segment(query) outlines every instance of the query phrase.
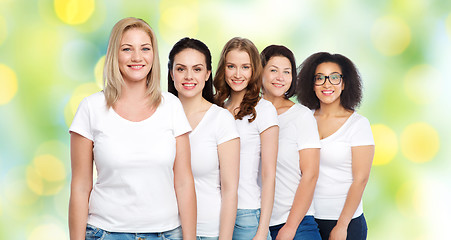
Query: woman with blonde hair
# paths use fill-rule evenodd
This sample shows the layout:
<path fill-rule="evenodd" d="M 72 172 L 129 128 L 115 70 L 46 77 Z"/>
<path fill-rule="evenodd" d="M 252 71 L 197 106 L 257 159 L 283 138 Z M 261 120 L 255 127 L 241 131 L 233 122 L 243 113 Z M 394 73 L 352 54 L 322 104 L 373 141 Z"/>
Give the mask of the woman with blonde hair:
<path fill-rule="evenodd" d="M 274 200 L 275 177 L 278 139 L 278 129 L 277 112 L 272 104 L 260 97 L 261 78 L 262 68 L 258 50 L 250 40 L 236 37 L 228 41 L 222 51 L 214 81 L 216 92 L 214 98 L 216 104 L 229 110 L 235 118 L 240 138 L 240 174 L 238 190 L 238 207 L 234 230 L 233 239 L 270 239 L 269 230 L 269 222 Z"/>
<path fill-rule="evenodd" d="M 69 228 L 71 240 L 85 239 L 142 239 L 195 239 L 196 205 L 194 186 L 190 163 L 190 150 L 188 134 L 191 129 L 179 100 L 171 94 L 160 92 L 160 70 L 156 37 L 153 31 L 144 20 L 133 18 L 125 18 L 116 23 L 111 33 L 106 56 L 104 71 L 105 90 L 87 97 L 81 102 L 70 128 L 71 138 L 71 163 L 72 169 L 71 192 L 69 207 Z M 93 186 L 93 161 L 95 164 L 98 177 Z"/>

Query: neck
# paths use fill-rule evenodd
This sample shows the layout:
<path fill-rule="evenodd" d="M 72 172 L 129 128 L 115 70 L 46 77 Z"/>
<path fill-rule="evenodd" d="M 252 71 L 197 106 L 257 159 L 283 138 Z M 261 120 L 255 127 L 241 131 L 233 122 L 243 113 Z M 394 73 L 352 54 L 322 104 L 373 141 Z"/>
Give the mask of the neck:
<path fill-rule="evenodd" d="M 184 111 L 187 116 L 195 112 L 197 112 L 203 109 L 202 107 L 205 102 L 207 102 L 208 101 L 204 99 L 201 94 L 196 95 L 198 96 L 190 97 L 185 97 L 179 94 L 178 96 L 182 104 Z"/>
<path fill-rule="evenodd" d="M 132 100 L 132 101 L 136 100 L 141 101 L 142 99 L 147 97 L 147 93 L 146 92 L 147 90 L 146 81 L 140 81 L 138 82 L 125 82 L 125 86 L 122 86 L 122 88 L 121 99 L 126 100 Z"/>
<path fill-rule="evenodd" d="M 281 96 L 277 96 L 271 95 L 267 93 L 264 93 L 263 96 L 264 99 L 270 101 L 274 106 L 277 110 L 286 105 L 286 101 L 290 101 Z"/>
<path fill-rule="evenodd" d="M 346 109 L 339 103 L 341 102 L 337 101 L 333 102 L 335 103 L 330 104 L 326 104 L 320 103 L 320 108 L 315 111 L 320 115 L 327 116 L 337 116 L 342 115 L 350 111 Z"/>
<path fill-rule="evenodd" d="M 231 91 L 231 92 L 230 96 L 226 104 L 227 107 L 230 106 L 234 108 L 239 107 L 241 103 L 244 98 L 245 93 L 246 95 L 246 90 L 244 90 L 239 92 Z"/>

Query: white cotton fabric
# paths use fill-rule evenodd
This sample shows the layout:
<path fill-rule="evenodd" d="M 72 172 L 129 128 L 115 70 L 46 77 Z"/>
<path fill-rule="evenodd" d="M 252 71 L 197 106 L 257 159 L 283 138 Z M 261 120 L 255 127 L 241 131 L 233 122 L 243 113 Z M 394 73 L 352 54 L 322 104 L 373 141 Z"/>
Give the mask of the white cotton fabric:
<path fill-rule="evenodd" d="M 270 226 L 278 225 L 286 222 L 292 206 L 298 186 L 301 180 L 302 175 L 300 169 L 299 151 L 305 149 L 321 147 L 316 121 L 310 109 L 300 104 L 295 104 L 285 112 L 278 116 L 279 124 L 279 144 L 276 175 L 275 196 L 274 205 L 270 222 Z M 313 203 L 305 215 L 314 215 Z"/>
<path fill-rule="evenodd" d="M 370 125 L 368 119 L 354 112 L 340 128 L 333 134 L 321 140 L 320 161 L 320 169 L 314 197 L 315 218 L 330 220 L 338 220 L 345 203 L 349 189 L 353 181 L 352 170 L 352 147 L 361 146 L 374 145 L 374 142 Z M 363 213 L 362 200 L 353 216 L 353 218 L 359 217 Z"/>
<path fill-rule="evenodd" d="M 94 142 L 93 154 L 98 176 L 90 195 L 89 202 L 88 224 L 113 232 L 161 232 L 173 229 L 180 225 L 178 210 L 174 187 L 173 167 L 176 151 L 176 137 L 190 131 L 191 129 L 178 98 L 169 93 L 162 93 L 162 101 L 152 116 L 140 122 L 132 122 L 121 117 L 111 108 L 107 107 L 103 92 L 98 92 L 84 99 L 80 104 L 69 131 L 77 133 Z"/>
<path fill-rule="evenodd" d="M 260 134 L 271 126 L 278 126 L 277 112 L 272 103 L 262 98 L 255 107 L 256 113 L 256 118 L 253 122 L 249 123 L 250 116 L 248 115 L 242 118 L 242 120 L 236 120 L 237 127 L 240 137 L 240 174 L 238 192 L 238 209 L 259 209 L 261 205 L 261 187 L 258 180 L 261 158 L 261 145 Z"/>
<path fill-rule="evenodd" d="M 190 133 L 191 157 L 191 162 L 194 179 L 197 198 L 197 236 L 210 237 L 219 237 L 221 205 L 221 191 L 218 146 L 223 143 L 239 137 L 234 119 L 230 112 L 225 109 L 213 104 L 205 114 L 195 129 Z"/>

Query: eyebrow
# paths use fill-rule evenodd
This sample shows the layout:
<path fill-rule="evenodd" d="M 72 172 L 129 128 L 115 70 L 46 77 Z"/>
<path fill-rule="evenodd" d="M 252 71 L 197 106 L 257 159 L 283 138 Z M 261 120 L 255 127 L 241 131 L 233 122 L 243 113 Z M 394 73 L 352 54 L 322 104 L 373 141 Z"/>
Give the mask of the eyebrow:
<path fill-rule="evenodd" d="M 270 67 L 273 67 L 279 69 L 279 67 L 275 65 L 270 65 Z M 287 68 L 283 68 L 285 71 L 286 69 L 291 70 L 291 67 L 285 67 Z"/>
<path fill-rule="evenodd" d="M 237 65 L 237 64 L 230 62 L 226 62 L 226 64 L 228 64 Z M 251 63 L 243 63 L 245 64 L 240 64 L 243 65 L 251 65 Z"/>
<path fill-rule="evenodd" d="M 176 66 L 180 65 L 178 66 L 188 67 L 185 65 L 180 63 L 176 63 Z M 201 66 L 205 66 L 201 63 L 193 65 L 193 67 Z"/>
<path fill-rule="evenodd" d="M 132 46 L 134 45 L 127 43 L 125 43 L 121 45 L 121 47 L 124 46 Z M 145 43 L 140 46 L 148 46 L 146 45 L 152 46 L 150 43 Z"/>

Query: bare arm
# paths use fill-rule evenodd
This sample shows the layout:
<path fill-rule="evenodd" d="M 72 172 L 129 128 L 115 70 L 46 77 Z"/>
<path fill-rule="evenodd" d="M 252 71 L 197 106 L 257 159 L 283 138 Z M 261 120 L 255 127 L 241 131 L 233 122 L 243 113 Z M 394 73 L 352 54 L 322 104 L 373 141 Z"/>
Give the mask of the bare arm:
<path fill-rule="evenodd" d="M 74 132 L 71 132 L 71 166 L 72 172 L 71 187 L 71 191 L 69 203 L 69 224 L 70 240 L 85 240 L 86 228 L 88 215 L 89 197 L 92 189 L 93 181 L 93 142 L 90 140 Z"/>
<path fill-rule="evenodd" d="M 220 227 L 219 239 L 221 240 L 232 239 L 236 215 L 238 198 L 237 193 L 238 188 L 239 172 L 240 146 L 240 141 L 238 137 L 229 141 L 223 143 L 218 146 L 219 163 L 220 167 L 221 191 L 221 204 Z"/>
<path fill-rule="evenodd" d="M 256 235 L 253 239 L 266 239 L 268 233 L 269 227 L 269 223 L 272 211 L 274 200 L 276 166 L 278 146 L 279 126 L 272 126 L 264 131 L 260 134 L 261 144 L 261 175 L 262 183 L 261 206 L 261 212 L 259 226 Z"/>
<path fill-rule="evenodd" d="M 174 173 L 174 186 L 177 199 L 183 234 L 183 239 L 192 240 L 196 240 L 196 232 L 197 216 L 196 199 L 193 176 L 191 168 L 190 149 L 188 133 L 176 137 L 176 155 L 173 169 Z"/>
<path fill-rule="evenodd" d="M 300 223 L 303 219 L 309 208 L 310 208 L 319 172 L 319 160 L 320 148 L 311 148 L 309 149 L 304 149 L 299 151 L 300 160 L 300 168 L 302 175 L 302 177 L 297 189 L 293 203 L 287 220 L 285 225 L 281 228 L 276 238 L 278 240 L 293 239 L 296 233 L 296 231 Z"/>
<path fill-rule="evenodd" d="M 345 204 L 336 225 L 332 230 L 329 239 L 334 240 L 342 239 L 346 239 L 348 226 L 360 202 L 369 177 L 371 167 L 373 159 L 374 153 L 374 145 L 368 146 L 360 146 L 352 147 L 352 167 L 353 181 L 348 192 Z"/>

